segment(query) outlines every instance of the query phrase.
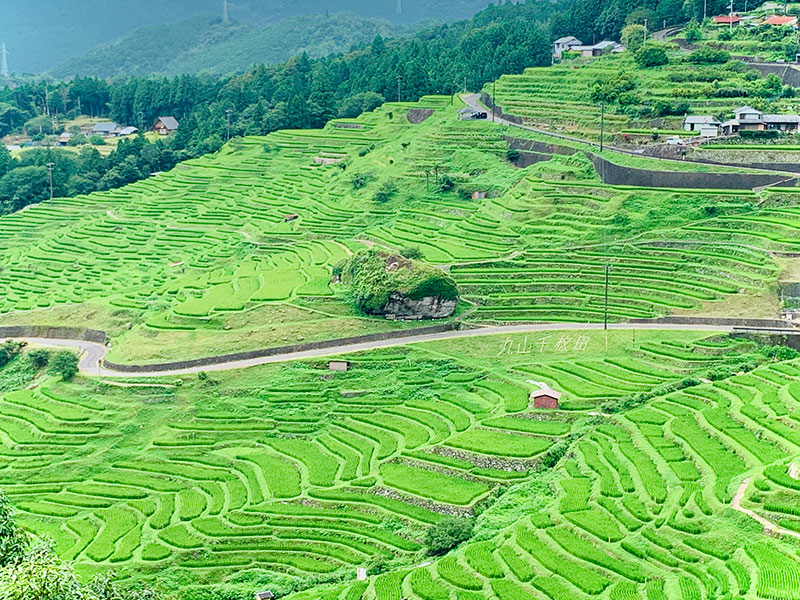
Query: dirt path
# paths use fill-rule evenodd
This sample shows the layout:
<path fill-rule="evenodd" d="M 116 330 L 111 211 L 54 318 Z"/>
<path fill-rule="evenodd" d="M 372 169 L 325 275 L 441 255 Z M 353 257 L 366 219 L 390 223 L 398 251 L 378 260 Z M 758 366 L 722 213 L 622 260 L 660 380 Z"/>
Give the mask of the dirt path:
<path fill-rule="evenodd" d="M 790 530 L 780 527 L 771 521 L 759 515 L 753 511 L 742 507 L 741 502 L 752 479 L 747 477 L 742 483 L 732 501 L 732 508 L 737 511 L 749 516 L 758 522 L 764 527 L 765 531 L 771 534 L 791 536 L 800 539 L 800 532 Z"/>
<path fill-rule="evenodd" d="M 357 352 L 429 342 L 479 337 L 555 331 L 574 331 L 603 330 L 603 323 L 556 323 L 552 324 L 532 324 L 501 326 L 486 326 L 474 329 L 451 331 L 421 335 L 411 332 L 406 336 L 382 340 L 359 343 L 350 343 L 319 349 L 312 349 L 250 359 L 232 360 L 215 364 L 179 369 L 162 370 L 156 364 L 149 370 L 138 373 L 121 372 L 107 368 L 102 364 L 109 350 L 102 344 L 80 340 L 39 338 L 22 338 L 27 342 L 38 346 L 71 348 L 79 351 L 81 355 L 79 366 L 80 372 L 85 375 L 106 378 L 142 378 L 196 374 L 202 371 L 221 371 L 245 368 L 261 365 L 319 358 Z M 730 326 L 645 323 L 641 324 L 609 324 L 610 330 L 655 330 L 700 331 L 731 333 L 735 328 Z M 182 360 L 177 354 L 172 361 Z"/>

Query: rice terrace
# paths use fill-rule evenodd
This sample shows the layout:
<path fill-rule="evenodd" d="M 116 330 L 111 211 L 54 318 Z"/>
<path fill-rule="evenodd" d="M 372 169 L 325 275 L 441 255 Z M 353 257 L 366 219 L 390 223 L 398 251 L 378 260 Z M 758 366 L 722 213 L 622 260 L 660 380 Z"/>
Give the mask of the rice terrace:
<path fill-rule="evenodd" d="M 581 16 L 578 2 L 502 4 L 450 25 L 421 25 L 329 57 L 302 57 L 214 81 L 210 72 L 174 79 L 180 93 L 196 97 L 187 113 L 155 113 L 151 131 L 140 131 L 156 104 L 158 77 L 65 80 L 63 95 L 82 94 L 66 125 L 50 132 L 61 94 L 45 90 L 46 111 L 35 98 L 53 76 L 0 76 L 0 263 L 0 600 L 525 600 L 800 600 L 800 102 L 800 69 L 793 65 L 799 4 L 724 5 L 710 0 L 706 9 L 689 1 L 670 17 L 668 4 L 600 2 L 622 16 Z M 474 53 L 516 44 L 515 22 L 531 46 L 499 70 L 474 66 Z M 472 78 L 452 89 L 435 83 L 449 52 L 458 52 Z M 120 126 L 87 103 L 107 85 L 107 109 Z M 358 73 L 369 68 L 386 79 L 379 95 Z M 579 27 L 596 27 L 608 41 L 584 45 Z M 238 28 L 225 1 L 223 19 L 208 26 Z M 81 59 L 85 65 L 113 50 L 101 45 Z M 428 73 L 420 82 L 405 60 Z M 568 20 L 576 35 L 557 36 Z"/>

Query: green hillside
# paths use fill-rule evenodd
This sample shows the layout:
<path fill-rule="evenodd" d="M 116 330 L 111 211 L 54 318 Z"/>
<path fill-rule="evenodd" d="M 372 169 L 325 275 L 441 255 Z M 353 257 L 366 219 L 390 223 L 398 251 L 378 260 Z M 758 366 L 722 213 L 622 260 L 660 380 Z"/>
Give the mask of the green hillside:
<path fill-rule="evenodd" d="M 123 39 L 58 64 L 47 72 L 53 77 L 94 76 L 105 78 L 120 75 L 134 75 L 141 76 L 153 74 L 174 76 L 186 74 L 208 73 L 221 75 L 244 71 L 254 64 L 271 64 L 283 62 L 304 51 L 314 58 L 343 52 L 378 35 L 386 37 L 400 34 L 407 30 L 387 22 L 364 18 L 351 14 L 311 15 L 292 18 L 261 29 L 244 23 L 224 24 L 217 17 L 199 16 L 169 24 L 156 25 L 139 29 Z"/>
<path fill-rule="evenodd" d="M 79 319 L 121 341 L 111 352 L 116 361 L 152 361 L 168 358 L 178 340 L 190 359 L 232 346 L 245 350 L 283 342 L 309 341 L 405 326 L 355 313 L 342 289 L 329 285 L 332 265 L 366 244 L 377 244 L 396 251 L 416 246 L 428 262 L 449 267 L 467 301 L 476 305 L 467 321 L 603 321 L 604 265 L 611 265 L 609 315 L 613 321 L 683 312 L 775 317 L 779 300 L 774 286 L 783 265 L 775 257 L 796 251 L 794 193 L 790 190 L 673 190 L 614 187 L 602 184 L 584 154 L 560 155 L 522 171 L 507 160 L 508 136 L 523 133 L 486 122 L 459 121 L 449 97 L 429 97 L 416 104 L 389 104 L 356 120 L 336 120 L 320 131 L 289 131 L 232 141 L 221 153 L 186 162 L 174 170 L 118 190 L 40 204 L 3 218 L 0 247 L 5 266 L 0 275 L 2 321 L 43 323 Z M 682 164 L 639 158 L 635 165 L 661 168 Z M 423 123 L 413 124 L 408 115 L 429 115 Z M 487 199 L 470 200 L 473 191 L 487 191 Z M 397 192 L 378 194 L 388 186 Z"/>
<path fill-rule="evenodd" d="M 700 187 L 706 175 L 783 177 L 787 174 L 602 151 L 611 165 L 680 174 L 686 186 L 671 188 L 605 184 L 593 163 L 596 147 L 486 120 L 459 120 L 462 97 L 428 96 L 415 103 L 390 103 L 354 119 L 336 119 L 320 130 L 288 130 L 231 140 L 223 149 L 121 189 L 41 203 L 0 219 L 0 324 L 72 325 L 107 330 L 112 362 L 134 364 L 181 360 L 420 326 L 363 314 L 352 292 L 332 279 L 334 265 L 365 248 L 418 259 L 450 273 L 464 302 L 451 322 L 462 328 L 527 323 L 527 328 L 350 353 L 349 371 L 331 371 L 326 359 L 300 360 L 246 369 L 116 381 L 84 374 L 66 382 L 39 367 L 27 350 L 0 370 L 0 484 L 27 530 L 53 539 L 55 550 L 85 577 L 113 571 L 122 583 L 161 586 L 167 598 L 249 598 L 266 587 L 297 600 L 520 600 L 797 600 L 800 565 L 791 533 L 769 537 L 745 511 L 797 533 L 799 369 L 795 351 L 723 332 L 648 328 L 628 321 L 671 314 L 777 318 L 781 305 L 777 282 L 797 277 L 798 188 L 746 185 L 731 190 Z M 441 559 L 427 556 L 427 533 L 450 515 L 474 522 L 474 537 Z M 534 71 L 517 90 L 506 77 L 497 86 L 504 108 L 511 99 L 522 105 L 540 72 Z M 529 395 L 544 383 L 562 393 L 558 410 L 535 409 Z M 580 326 L 606 318 L 626 327 L 605 332 Z M 593 63 L 612 75 L 625 58 Z M 592 136 L 589 119 L 572 133 Z M 515 149 L 537 141 L 538 155 Z M 355 582 L 357 568 L 368 569 L 367 581 Z M 634 74 L 653 82 L 662 71 Z"/>

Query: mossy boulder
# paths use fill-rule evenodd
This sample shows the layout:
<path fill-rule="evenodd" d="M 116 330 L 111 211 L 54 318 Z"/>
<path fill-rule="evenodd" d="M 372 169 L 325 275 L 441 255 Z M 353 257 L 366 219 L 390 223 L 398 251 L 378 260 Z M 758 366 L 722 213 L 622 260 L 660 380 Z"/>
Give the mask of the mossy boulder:
<path fill-rule="evenodd" d="M 430 265 L 395 254 L 369 249 L 361 251 L 334 267 L 334 277 L 338 277 L 342 284 L 346 285 L 356 306 L 366 314 L 379 315 L 394 315 L 399 317 L 442 318 L 453 315 L 460 297 L 456 284 L 450 275 Z"/>

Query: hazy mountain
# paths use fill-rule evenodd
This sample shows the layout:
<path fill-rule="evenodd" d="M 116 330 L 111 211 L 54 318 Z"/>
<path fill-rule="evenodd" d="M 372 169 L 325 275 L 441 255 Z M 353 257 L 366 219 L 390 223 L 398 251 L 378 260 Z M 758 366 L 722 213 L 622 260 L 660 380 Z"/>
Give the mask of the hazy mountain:
<path fill-rule="evenodd" d="M 228 24 L 222 23 L 220 17 L 198 16 L 170 24 L 143 27 L 117 42 L 96 48 L 81 56 L 64 61 L 48 71 L 50 75 L 59 78 L 91 75 L 103 77 L 126 75 L 201 73 L 224 74 L 243 71 L 255 63 L 279 63 L 303 51 L 314 57 L 347 51 L 354 45 L 373 39 L 377 35 L 392 36 L 411 31 L 413 26 L 397 26 L 384 21 L 360 17 L 353 14 L 335 14 L 331 15 L 309 15 L 290 18 L 277 24 L 261 28 L 235 21 Z"/>
<path fill-rule="evenodd" d="M 10 66 L 14 72 L 42 72 L 68 59 L 80 56 L 98 46 L 118 40 L 145 26 L 170 24 L 201 14 L 222 14 L 222 0 L 62 0 L 0 0 L 0 42 L 5 40 L 9 51 Z M 230 16 L 240 23 L 263 27 L 299 15 L 351 12 L 362 17 L 383 19 L 395 23 L 412 23 L 427 19 L 447 20 L 468 17 L 488 5 L 489 0 L 400 0 L 402 11 L 398 14 L 398 0 L 242 0 L 231 0 Z"/>

